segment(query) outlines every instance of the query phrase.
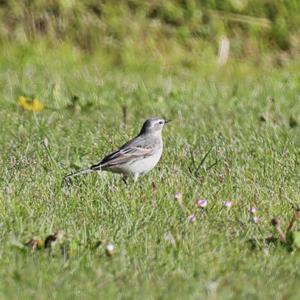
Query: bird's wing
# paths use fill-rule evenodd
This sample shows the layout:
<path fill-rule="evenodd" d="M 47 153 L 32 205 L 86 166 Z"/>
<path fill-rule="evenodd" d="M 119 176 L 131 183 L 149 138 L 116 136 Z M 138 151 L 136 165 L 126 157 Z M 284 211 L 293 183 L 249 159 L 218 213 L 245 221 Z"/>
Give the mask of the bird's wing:
<path fill-rule="evenodd" d="M 135 139 L 123 145 L 119 150 L 118 150 L 110 154 L 103 158 L 100 162 L 96 164 L 91 167 L 92 170 L 98 170 L 102 168 L 103 167 L 108 167 L 125 164 L 127 163 L 131 163 L 137 160 L 139 160 L 152 155 L 154 154 L 154 147 L 149 147 L 149 145 L 146 145 L 137 139 Z"/>

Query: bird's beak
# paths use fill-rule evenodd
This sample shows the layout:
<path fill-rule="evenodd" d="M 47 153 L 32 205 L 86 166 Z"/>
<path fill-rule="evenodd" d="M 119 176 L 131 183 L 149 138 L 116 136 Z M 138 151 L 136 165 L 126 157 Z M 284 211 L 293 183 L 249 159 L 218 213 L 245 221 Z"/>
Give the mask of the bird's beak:
<path fill-rule="evenodd" d="M 172 121 L 173 120 L 168 120 L 170 119 L 166 120 L 165 119 L 165 124 L 166 124 Z"/>

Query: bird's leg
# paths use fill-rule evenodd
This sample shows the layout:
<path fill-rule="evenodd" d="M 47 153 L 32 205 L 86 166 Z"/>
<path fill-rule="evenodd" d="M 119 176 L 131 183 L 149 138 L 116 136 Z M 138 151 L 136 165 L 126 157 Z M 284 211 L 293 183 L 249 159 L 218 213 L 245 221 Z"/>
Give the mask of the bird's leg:
<path fill-rule="evenodd" d="M 138 178 L 140 174 L 138 173 L 134 173 L 134 179 L 133 177 L 134 183 L 137 182 Z"/>
<path fill-rule="evenodd" d="M 123 182 L 127 185 L 128 185 L 127 180 L 127 176 L 123 176 L 122 179 Z"/>

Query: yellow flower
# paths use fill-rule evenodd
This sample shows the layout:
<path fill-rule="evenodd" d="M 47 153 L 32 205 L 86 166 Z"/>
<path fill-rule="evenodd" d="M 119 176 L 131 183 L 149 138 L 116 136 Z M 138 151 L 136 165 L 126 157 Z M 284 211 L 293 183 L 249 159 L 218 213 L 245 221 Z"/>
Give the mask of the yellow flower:
<path fill-rule="evenodd" d="M 19 96 L 18 103 L 19 107 L 20 107 L 26 110 L 33 112 L 41 112 L 44 108 L 44 106 L 42 102 L 37 99 L 33 99 L 33 100 L 27 98 L 23 96 L 21 96 L 20 98 Z"/>

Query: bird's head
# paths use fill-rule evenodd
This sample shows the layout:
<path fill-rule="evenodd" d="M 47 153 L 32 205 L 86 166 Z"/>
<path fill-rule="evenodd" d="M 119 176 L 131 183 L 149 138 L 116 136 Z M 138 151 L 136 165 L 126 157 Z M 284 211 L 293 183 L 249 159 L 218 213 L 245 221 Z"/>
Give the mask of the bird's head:
<path fill-rule="evenodd" d="M 163 128 L 166 123 L 170 122 L 170 120 L 166 120 L 163 118 L 158 117 L 154 117 L 154 118 L 147 119 L 144 123 L 141 130 L 140 134 L 151 133 L 155 134 L 156 133 L 161 133 L 161 132 Z"/>

